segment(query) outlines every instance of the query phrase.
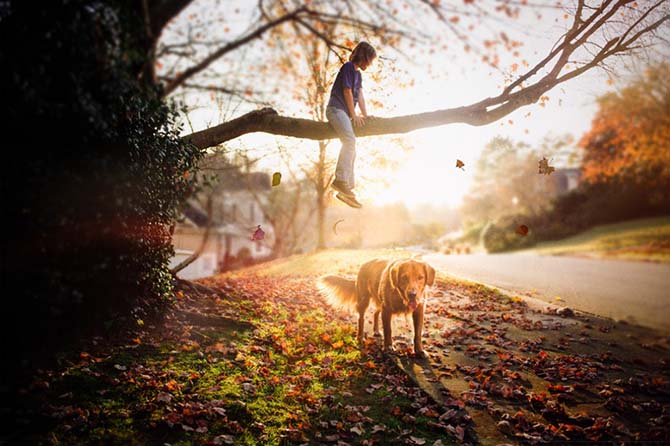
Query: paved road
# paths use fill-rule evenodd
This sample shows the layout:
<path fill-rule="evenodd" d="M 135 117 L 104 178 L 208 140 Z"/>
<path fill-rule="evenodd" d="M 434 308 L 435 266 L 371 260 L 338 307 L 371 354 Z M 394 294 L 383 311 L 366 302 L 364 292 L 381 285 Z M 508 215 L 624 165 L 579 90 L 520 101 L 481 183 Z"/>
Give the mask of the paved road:
<path fill-rule="evenodd" d="M 445 255 L 435 254 L 423 254 L 423 259 L 439 270 L 449 275 L 489 285 L 517 293 L 532 293 L 533 297 L 564 306 L 657 329 L 670 334 L 670 265 L 653 263 L 552 256 L 541 256 L 530 254 L 499 254 Z M 562 297 L 562 301 L 555 300 L 556 296 Z"/>

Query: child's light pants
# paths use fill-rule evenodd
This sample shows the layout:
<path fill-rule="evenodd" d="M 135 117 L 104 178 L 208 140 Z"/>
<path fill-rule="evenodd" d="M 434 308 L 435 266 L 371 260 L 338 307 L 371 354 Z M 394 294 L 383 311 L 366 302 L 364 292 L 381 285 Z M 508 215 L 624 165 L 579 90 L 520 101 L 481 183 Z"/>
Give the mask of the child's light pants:
<path fill-rule="evenodd" d="M 349 188 L 353 189 L 355 185 L 354 172 L 354 163 L 356 155 L 355 146 L 356 138 L 354 133 L 352 121 L 346 112 L 336 107 L 331 107 L 326 108 L 326 116 L 330 124 L 334 129 L 342 144 L 337 162 L 335 176 L 336 180 L 344 182 Z"/>

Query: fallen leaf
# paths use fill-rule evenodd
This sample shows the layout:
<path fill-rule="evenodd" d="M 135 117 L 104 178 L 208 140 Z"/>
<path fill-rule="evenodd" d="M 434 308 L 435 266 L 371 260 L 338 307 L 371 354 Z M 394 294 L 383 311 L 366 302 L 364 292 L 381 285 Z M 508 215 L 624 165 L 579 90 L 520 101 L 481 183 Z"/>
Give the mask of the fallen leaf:
<path fill-rule="evenodd" d="M 457 159 L 456 163 L 456 167 L 459 168 L 461 168 L 461 170 L 464 170 L 464 164 L 461 160 Z"/>
<path fill-rule="evenodd" d="M 339 223 L 343 221 L 344 221 L 344 219 L 341 219 L 337 220 L 334 224 L 332 228 L 334 233 L 337 235 L 337 233 L 336 228 Z"/>
<path fill-rule="evenodd" d="M 256 241 L 263 240 L 265 236 L 265 232 L 261 229 L 261 225 L 258 225 L 253 235 L 252 236 L 252 241 Z"/>
<path fill-rule="evenodd" d="M 538 173 L 540 174 L 544 174 L 549 175 L 556 170 L 553 166 L 549 166 L 549 159 L 548 161 L 546 157 L 543 157 L 543 159 L 539 161 Z"/>

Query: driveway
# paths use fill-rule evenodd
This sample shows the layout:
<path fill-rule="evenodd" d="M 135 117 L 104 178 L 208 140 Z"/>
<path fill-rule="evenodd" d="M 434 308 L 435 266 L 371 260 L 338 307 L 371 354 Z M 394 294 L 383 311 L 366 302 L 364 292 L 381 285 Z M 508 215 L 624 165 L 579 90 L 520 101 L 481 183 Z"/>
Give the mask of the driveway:
<path fill-rule="evenodd" d="M 447 255 L 431 253 L 423 255 L 423 259 L 445 274 L 496 287 L 510 292 L 527 295 L 563 306 L 657 329 L 670 334 L 670 265 L 653 263 L 552 256 L 542 256 L 531 254 L 497 254 Z"/>

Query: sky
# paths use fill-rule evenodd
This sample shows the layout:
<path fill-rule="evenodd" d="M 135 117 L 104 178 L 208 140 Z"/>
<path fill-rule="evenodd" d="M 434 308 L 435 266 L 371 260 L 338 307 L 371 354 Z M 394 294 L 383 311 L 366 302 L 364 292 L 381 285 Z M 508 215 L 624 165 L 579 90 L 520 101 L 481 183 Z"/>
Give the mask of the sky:
<path fill-rule="evenodd" d="M 577 139 L 588 130 L 597 108 L 594 98 L 618 87 L 617 82 L 608 82 L 609 74 L 597 68 L 546 93 L 551 99 L 543 106 L 535 104 L 521 108 L 498 122 L 479 127 L 462 124 L 452 124 L 412 132 L 405 135 L 406 143 L 414 148 L 397 160 L 399 166 L 388 186 L 371 186 L 359 192 L 363 202 L 379 205 L 401 202 L 411 209 L 424 203 L 455 208 L 459 206 L 472 182 L 475 164 L 483 147 L 495 136 L 502 136 L 536 145 L 546 136 L 572 135 Z M 369 114 L 388 117 L 467 105 L 499 93 L 504 82 L 501 75 L 469 54 L 455 49 L 428 57 L 417 56 L 409 60 L 397 55 L 390 56 L 379 66 L 373 65 L 368 71 L 378 69 L 396 73 L 386 77 L 381 83 L 368 89 L 370 72 L 363 72 Z M 518 58 L 501 58 L 501 68 L 523 59 L 532 64 L 546 55 L 567 24 L 561 11 L 543 10 L 542 20 L 531 14 L 523 15 L 504 31 L 514 38 L 515 29 L 523 43 Z M 295 150 L 313 151 L 316 144 L 259 133 L 241 136 L 230 145 L 274 148 L 278 143 L 293 145 Z M 194 130 L 217 124 L 220 111 L 206 107 L 193 110 L 189 115 Z M 358 153 L 372 146 L 384 150 L 389 138 L 367 137 L 358 139 Z M 415 80 L 413 86 L 402 89 L 395 87 L 394 75 L 403 77 L 403 69 Z M 258 168 L 270 172 L 279 169 L 277 159 L 271 157 L 259 163 Z M 329 147 L 329 155 L 336 158 L 340 145 L 338 141 L 334 141 Z M 371 99 L 379 99 L 385 106 L 378 109 L 371 105 Z M 291 115 L 285 104 L 277 104 L 283 114 Z M 457 158 L 465 163 L 464 169 L 455 168 Z M 242 27 L 246 20 L 241 19 L 230 26 Z M 377 46 L 378 54 L 385 56 L 385 49 L 371 42 Z M 450 38 L 446 29 L 442 29 L 446 37 Z M 448 41 L 455 48 L 459 43 Z"/>

